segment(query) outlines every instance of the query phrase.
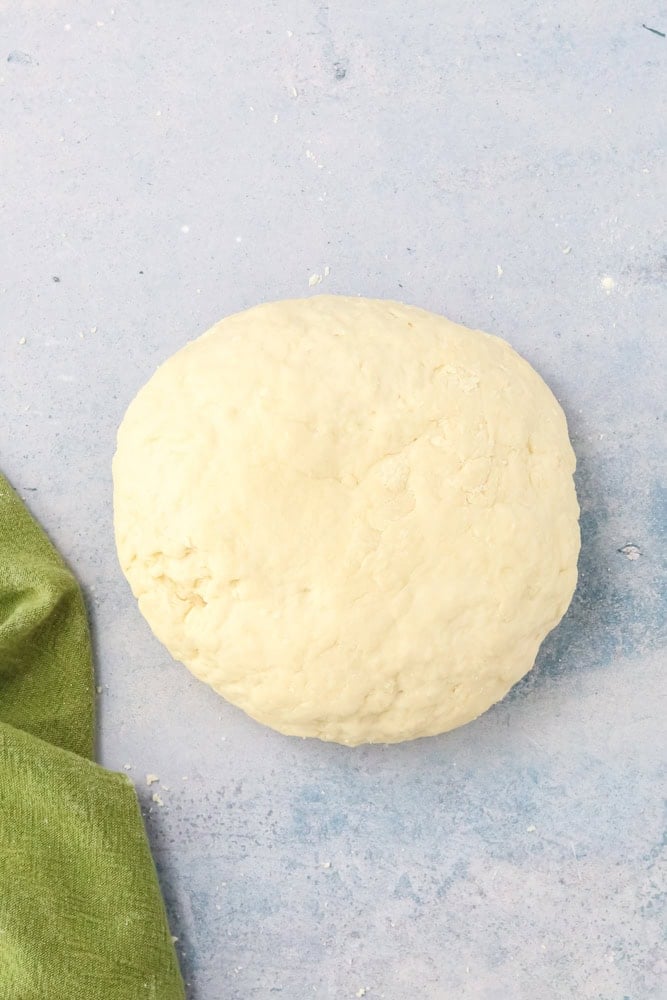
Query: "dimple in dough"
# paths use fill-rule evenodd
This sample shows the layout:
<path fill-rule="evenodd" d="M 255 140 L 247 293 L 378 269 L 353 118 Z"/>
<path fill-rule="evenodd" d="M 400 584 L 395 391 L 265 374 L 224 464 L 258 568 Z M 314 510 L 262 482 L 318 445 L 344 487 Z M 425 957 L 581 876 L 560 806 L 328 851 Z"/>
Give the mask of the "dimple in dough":
<path fill-rule="evenodd" d="M 177 660 L 254 718 L 282 732 L 350 744 L 399 741 L 444 732 L 472 720 L 498 701 L 533 665 L 540 643 L 565 613 L 576 585 L 579 544 L 578 507 L 573 481 L 575 462 L 562 409 L 539 375 L 505 341 L 402 303 L 325 295 L 262 305 L 225 319 L 163 364 L 131 403 L 120 428 L 113 468 L 116 540 L 121 564 L 148 624 Z"/>

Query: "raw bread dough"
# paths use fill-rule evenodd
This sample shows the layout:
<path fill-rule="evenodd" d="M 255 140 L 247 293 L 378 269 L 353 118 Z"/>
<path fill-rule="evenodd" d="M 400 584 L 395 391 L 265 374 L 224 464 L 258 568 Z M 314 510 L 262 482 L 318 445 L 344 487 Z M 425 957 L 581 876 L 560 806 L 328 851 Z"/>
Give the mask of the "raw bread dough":
<path fill-rule="evenodd" d="M 506 342 L 419 309 L 388 301 L 321 296 L 260 306 L 225 319 L 166 361 L 131 403 L 120 429 L 114 467 L 116 536 L 120 560 L 145 619 L 177 660 L 254 718 L 282 732 L 351 744 L 399 741 L 441 732 L 464 724 L 486 710 L 532 667 L 540 643 L 565 613 L 575 588 L 579 547 L 578 506 L 572 477 L 575 462 L 562 409 L 541 378 Z"/>

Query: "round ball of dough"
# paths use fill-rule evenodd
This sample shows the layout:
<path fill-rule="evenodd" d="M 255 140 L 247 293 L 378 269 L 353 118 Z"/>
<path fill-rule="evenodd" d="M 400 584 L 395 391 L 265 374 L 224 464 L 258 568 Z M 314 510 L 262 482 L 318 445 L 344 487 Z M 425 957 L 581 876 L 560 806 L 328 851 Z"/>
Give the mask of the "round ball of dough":
<path fill-rule="evenodd" d="M 575 588 L 579 546 L 578 507 L 573 481 L 575 462 L 562 409 L 542 379 L 505 341 L 396 302 L 329 296 L 265 304 L 225 319 L 165 362 L 133 400 L 120 427 L 114 465 L 115 528 L 120 562 L 149 625 L 175 658 L 252 717 L 284 733 L 345 743 L 394 742 L 443 732 L 468 722 L 497 702 L 533 665 L 540 643 L 565 613 Z"/>

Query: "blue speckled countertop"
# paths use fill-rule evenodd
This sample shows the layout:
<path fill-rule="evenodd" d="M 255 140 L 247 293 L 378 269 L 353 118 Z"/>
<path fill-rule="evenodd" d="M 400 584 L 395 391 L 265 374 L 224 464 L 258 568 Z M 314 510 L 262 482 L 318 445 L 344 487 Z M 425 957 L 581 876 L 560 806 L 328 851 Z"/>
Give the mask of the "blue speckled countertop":
<path fill-rule="evenodd" d="M 664 529 L 666 516 L 663 430 L 666 292 L 664 223 L 666 39 L 641 25 L 667 32 L 665 4 L 538 2 L 274 2 L 8 0 L 2 14 L 3 249 L 0 282 L 0 462 L 84 582 L 94 624 L 98 667 L 101 760 L 137 781 L 191 1000 L 339 1000 L 363 996 L 368 1000 L 665 1000 L 667 981 L 663 936 L 665 878 L 662 803 L 665 781 Z M 398 746 L 350 749 L 281 737 L 249 721 L 167 657 L 142 620 L 116 563 L 111 526 L 110 467 L 116 427 L 132 395 L 161 360 L 223 315 L 260 301 L 319 291 L 404 299 L 506 337 L 537 367 L 563 401 L 577 454 L 583 535 L 580 584 L 571 611 L 543 648 L 536 668 L 504 701 L 476 723 L 443 737 Z"/>

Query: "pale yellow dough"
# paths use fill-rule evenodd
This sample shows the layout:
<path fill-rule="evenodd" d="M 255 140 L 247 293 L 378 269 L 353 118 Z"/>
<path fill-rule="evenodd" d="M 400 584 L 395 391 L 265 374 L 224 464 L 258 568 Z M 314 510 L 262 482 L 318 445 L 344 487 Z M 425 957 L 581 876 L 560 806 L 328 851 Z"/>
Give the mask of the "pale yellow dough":
<path fill-rule="evenodd" d="M 114 464 L 115 527 L 120 561 L 148 624 L 177 660 L 252 717 L 284 733 L 354 744 L 408 740 L 458 727 L 484 712 L 532 667 L 541 641 L 563 616 L 575 589 L 579 544 L 578 507 L 572 476 L 576 464 L 561 407 L 537 373 L 504 341 L 396 302 L 325 296 L 263 305 L 225 319 L 169 359 L 141 390 L 122 421 Z"/>

